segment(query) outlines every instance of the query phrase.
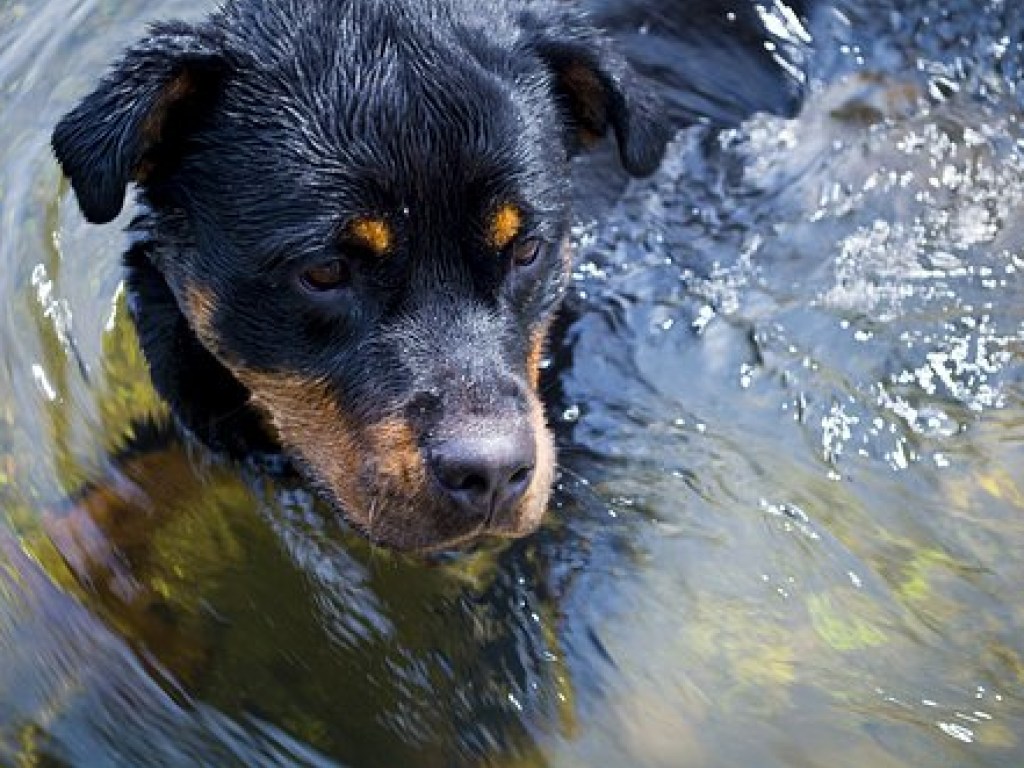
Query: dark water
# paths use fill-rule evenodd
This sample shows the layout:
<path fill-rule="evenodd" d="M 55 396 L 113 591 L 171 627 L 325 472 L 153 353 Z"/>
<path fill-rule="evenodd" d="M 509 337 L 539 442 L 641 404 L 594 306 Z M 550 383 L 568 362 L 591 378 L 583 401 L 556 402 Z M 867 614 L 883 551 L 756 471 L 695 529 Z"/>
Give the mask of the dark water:
<path fill-rule="evenodd" d="M 158 468 L 139 534 L 150 546 L 126 549 L 117 574 L 74 579 L 64 558 L 102 542 L 67 544 L 50 523 L 64 498 L 91 478 L 105 477 L 135 418 L 162 416 L 125 316 L 119 284 L 120 227 L 85 226 L 46 146 L 51 125 L 150 18 L 201 16 L 205 2 L 0 1 L 0 765 L 713 766 L 1024 766 L 1024 143 L 1022 79 L 1024 11 L 1006 2 L 847 2 L 819 10 L 805 28 L 779 4 L 765 6 L 769 51 L 785 51 L 808 101 L 793 121 L 761 114 L 724 133 L 698 127 L 680 133 L 656 177 L 631 184 L 610 209 L 578 226 L 579 256 L 564 338 L 553 350 L 549 393 L 563 467 L 549 522 L 540 534 L 509 547 L 430 566 L 372 550 L 328 519 L 301 488 L 284 488 L 190 448 Z M 161 599 L 140 607 L 99 585 L 142 586 Z"/>

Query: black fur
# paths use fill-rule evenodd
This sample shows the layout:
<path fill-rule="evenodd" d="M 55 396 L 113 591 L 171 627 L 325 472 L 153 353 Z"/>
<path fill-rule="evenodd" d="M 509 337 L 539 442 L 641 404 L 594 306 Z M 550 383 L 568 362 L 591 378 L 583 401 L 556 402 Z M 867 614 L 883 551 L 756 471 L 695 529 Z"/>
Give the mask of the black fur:
<path fill-rule="evenodd" d="M 158 24 L 54 130 L 53 147 L 89 221 L 106 223 L 121 211 L 128 183 L 136 183 L 145 212 L 132 226 L 141 236 L 126 257 L 132 311 L 155 383 L 179 419 L 204 442 L 237 454 L 283 447 L 324 495 L 382 543 L 421 549 L 465 538 L 470 531 L 408 462 L 416 451 L 425 462 L 440 442 L 472 432 L 473 439 L 527 424 L 538 440 L 539 462 L 553 463 L 546 429 L 538 419 L 535 367 L 539 345 L 564 290 L 566 271 L 561 251 L 569 226 L 569 157 L 596 139 L 612 133 L 624 168 L 636 176 L 654 171 L 673 129 L 648 82 L 634 72 L 614 44 L 575 6 L 561 0 L 274 0 L 234 0 L 204 22 Z M 352 238 L 351 223 L 365 217 L 385 222 L 390 234 L 386 255 L 374 255 Z M 310 267 L 337 262 L 350 280 L 340 289 L 316 294 L 302 286 Z M 521 220 L 510 245 L 498 247 L 488 229 L 499 206 L 513 204 Z M 512 250 L 531 238 L 541 243 L 537 261 L 517 267 Z M 531 506 L 529 525 L 507 522 L 501 532 L 519 536 L 540 518 Z M 533 487 L 525 504 L 544 506 L 548 489 Z M 537 487 L 550 481 L 551 467 L 536 467 Z M 386 423 L 387 444 L 366 435 Z M 315 399 L 323 420 L 309 414 L 307 399 Z M 414 449 L 395 435 L 414 434 Z"/>

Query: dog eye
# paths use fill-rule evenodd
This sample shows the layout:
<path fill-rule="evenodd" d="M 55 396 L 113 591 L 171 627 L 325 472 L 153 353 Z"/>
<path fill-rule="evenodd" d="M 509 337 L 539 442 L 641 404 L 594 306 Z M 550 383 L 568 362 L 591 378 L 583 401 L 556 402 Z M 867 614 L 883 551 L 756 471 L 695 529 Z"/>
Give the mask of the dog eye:
<path fill-rule="evenodd" d="M 511 259 L 513 267 L 524 268 L 531 266 L 537 259 L 541 251 L 542 241 L 538 238 L 527 238 L 513 243 L 511 247 Z"/>
<path fill-rule="evenodd" d="M 322 292 L 334 290 L 345 287 L 351 283 L 351 270 L 345 262 L 339 259 L 335 259 L 309 268 L 302 272 L 300 279 L 303 286 L 308 290 L 315 292 Z"/>

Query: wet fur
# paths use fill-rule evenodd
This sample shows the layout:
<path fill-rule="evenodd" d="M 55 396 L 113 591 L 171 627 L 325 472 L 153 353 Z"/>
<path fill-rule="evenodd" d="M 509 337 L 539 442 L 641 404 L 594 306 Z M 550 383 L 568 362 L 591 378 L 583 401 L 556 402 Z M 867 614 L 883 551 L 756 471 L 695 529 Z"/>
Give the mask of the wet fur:
<path fill-rule="evenodd" d="M 540 350 L 567 279 L 563 255 L 569 222 L 569 157 L 602 135 L 614 135 L 624 169 L 639 176 L 655 170 L 671 131 L 657 100 L 608 39 L 578 9 L 561 2 L 505 2 L 473 0 L 260 3 L 238 0 L 200 24 L 157 24 L 56 127 L 52 146 L 88 220 L 103 224 L 120 212 L 129 183 L 137 185 L 144 212 L 131 227 L 139 237 L 125 258 L 131 310 L 156 386 L 182 424 L 207 444 L 235 455 L 283 450 L 327 500 L 374 540 L 396 548 L 426 550 L 462 543 L 484 533 L 518 537 L 539 525 L 553 476 L 554 452 L 537 391 Z M 526 425 L 536 440 L 537 465 L 528 490 L 511 516 L 482 524 L 453 515 L 429 480 L 424 458 L 438 440 Z M 352 267 L 353 288 L 329 302 L 296 289 L 296 273 L 318 260 L 341 257 Z M 543 240 L 539 263 L 526 270 L 510 266 L 508 248 L 526 235 Z M 370 255 L 346 237 L 353 231 L 369 232 L 379 247 Z"/>
<path fill-rule="evenodd" d="M 750 0 L 587 0 L 591 14 L 565 0 L 335 0 L 326 2 L 234 0 L 203 22 L 156 24 L 55 128 L 52 146 L 88 220 L 104 224 L 121 211 L 129 184 L 135 184 L 143 210 L 130 226 L 135 238 L 125 258 L 130 307 L 155 385 L 182 427 L 213 448 L 237 457 L 281 453 L 356 527 L 382 545 L 422 551 L 457 545 L 481 535 L 522 536 L 537 527 L 546 506 L 556 458 L 537 389 L 542 353 L 569 276 L 570 158 L 610 137 L 623 172 L 643 176 L 655 170 L 673 129 L 698 121 L 730 125 L 759 109 L 790 113 L 800 104 L 799 88 L 764 45 L 764 26 Z M 434 446 L 453 437 L 478 436 L 525 428 L 535 439 L 536 466 L 523 500 L 503 520 L 467 521 L 449 509 L 425 465 Z M 304 266 L 340 257 L 352 268 L 352 289 L 327 299 L 300 291 L 296 280 Z M 512 267 L 510 252 L 526 236 L 544 243 L 538 262 L 528 270 Z M 589 197 L 613 200 L 623 178 L 610 173 Z M 603 28 L 619 30 L 615 43 Z"/>

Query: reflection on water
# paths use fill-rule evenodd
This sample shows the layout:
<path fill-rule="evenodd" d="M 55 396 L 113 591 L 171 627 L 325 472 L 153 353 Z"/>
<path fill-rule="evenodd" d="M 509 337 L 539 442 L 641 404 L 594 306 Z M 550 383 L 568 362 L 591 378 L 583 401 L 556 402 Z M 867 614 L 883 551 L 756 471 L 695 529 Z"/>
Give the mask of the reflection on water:
<path fill-rule="evenodd" d="M 46 148 L 50 127 L 150 15 L 196 17 L 203 3 L 121 4 L 51 0 L 30 6 L 0 1 L 0 564 L 0 764 L 84 764 L 647 765 L 1007 766 L 1024 763 L 1024 568 L 1024 137 L 1019 89 L 1024 19 L 1009 3 L 845 3 L 818 9 L 805 28 L 781 3 L 764 6 L 769 43 L 805 68 L 809 97 L 797 119 L 758 115 L 730 130 L 695 127 L 680 134 L 654 178 L 631 183 L 612 208 L 577 228 L 580 251 L 563 340 L 553 349 L 549 392 L 563 466 L 549 524 L 529 541 L 428 565 L 371 550 L 331 520 L 304 490 L 179 444 L 157 469 L 112 460 L 125 441 L 164 439 L 137 422 L 167 418 L 148 385 L 119 291 L 120 229 L 85 226 Z M 113 541 L 74 520 L 66 499 L 85 483 L 115 475 L 143 495 Z"/>

